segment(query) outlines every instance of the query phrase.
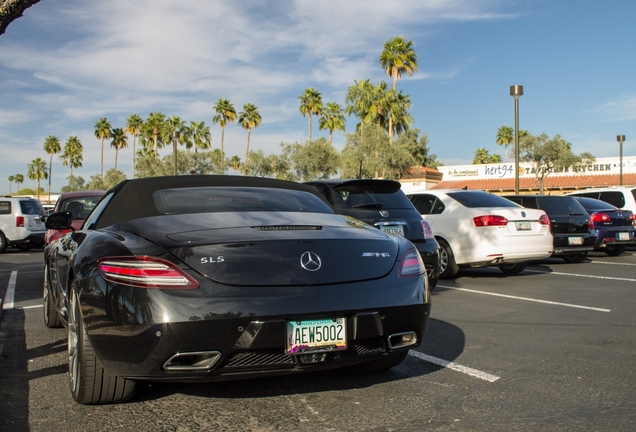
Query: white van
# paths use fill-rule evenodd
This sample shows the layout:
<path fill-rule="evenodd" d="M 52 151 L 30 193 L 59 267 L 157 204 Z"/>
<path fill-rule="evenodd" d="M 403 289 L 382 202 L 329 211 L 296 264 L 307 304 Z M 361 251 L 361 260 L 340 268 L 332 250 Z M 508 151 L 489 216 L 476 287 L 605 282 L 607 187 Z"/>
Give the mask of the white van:
<path fill-rule="evenodd" d="M 613 205 L 623 210 L 630 210 L 636 215 L 636 186 L 612 186 L 614 187 L 592 188 L 565 194 L 567 195 L 592 198 L 601 200 Z"/>

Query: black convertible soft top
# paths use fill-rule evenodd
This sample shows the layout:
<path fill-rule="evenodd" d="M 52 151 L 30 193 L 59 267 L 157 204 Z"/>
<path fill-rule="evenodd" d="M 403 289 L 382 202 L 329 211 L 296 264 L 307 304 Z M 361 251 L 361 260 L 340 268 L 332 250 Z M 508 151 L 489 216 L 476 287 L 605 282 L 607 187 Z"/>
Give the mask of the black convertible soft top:
<path fill-rule="evenodd" d="M 112 193 L 112 199 L 99 218 L 96 224 L 96 228 L 101 228 L 129 220 L 144 217 L 158 216 L 163 214 L 156 207 L 153 196 L 156 191 L 167 189 L 206 187 L 227 187 L 260 188 L 295 190 L 310 193 L 332 208 L 326 200 L 313 186 L 289 181 L 266 178 L 239 176 L 215 175 L 185 175 L 183 176 L 166 176 L 127 180 L 120 183 L 106 193 L 105 199 Z"/>

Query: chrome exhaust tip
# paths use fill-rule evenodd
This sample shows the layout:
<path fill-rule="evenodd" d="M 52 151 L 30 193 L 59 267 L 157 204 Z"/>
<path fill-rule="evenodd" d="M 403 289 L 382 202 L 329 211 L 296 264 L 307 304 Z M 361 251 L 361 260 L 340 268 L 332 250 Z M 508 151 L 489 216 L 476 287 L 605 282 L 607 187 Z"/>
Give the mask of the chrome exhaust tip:
<path fill-rule="evenodd" d="M 163 369 L 167 371 L 207 371 L 213 368 L 215 364 L 219 361 L 222 355 L 219 351 L 201 351 L 197 352 L 190 352 L 176 353 L 163 364 Z"/>
<path fill-rule="evenodd" d="M 415 345 L 418 343 L 418 338 L 416 332 L 406 332 L 390 335 L 388 338 L 388 345 L 391 350 L 403 348 Z"/>

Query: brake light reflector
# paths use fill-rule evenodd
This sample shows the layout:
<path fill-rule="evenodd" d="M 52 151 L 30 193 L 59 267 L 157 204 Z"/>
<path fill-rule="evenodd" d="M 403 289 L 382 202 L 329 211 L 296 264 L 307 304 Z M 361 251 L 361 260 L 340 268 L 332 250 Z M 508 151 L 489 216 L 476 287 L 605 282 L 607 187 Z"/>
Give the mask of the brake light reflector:
<path fill-rule="evenodd" d="M 23 216 L 16 216 L 16 227 L 25 227 L 25 217 Z"/>
<path fill-rule="evenodd" d="M 425 274 L 425 267 L 419 253 L 416 249 L 409 249 L 403 254 L 399 270 L 399 277 L 405 278 Z"/>
<path fill-rule="evenodd" d="M 194 279 L 172 263 L 158 258 L 143 256 L 132 256 L 130 257 L 109 257 L 98 260 L 97 267 L 100 274 L 105 280 L 109 282 L 143 288 L 170 289 L 195 289 L 200 286 Z"/>
<path fill-rule="evenodd" d="M 476 226 L 503 226 L 507 225 L 508 221 L 506 217 L 494 215 L 484 215 L 482 216 L 478 216 L 473 218 L 474 222 Z"/>

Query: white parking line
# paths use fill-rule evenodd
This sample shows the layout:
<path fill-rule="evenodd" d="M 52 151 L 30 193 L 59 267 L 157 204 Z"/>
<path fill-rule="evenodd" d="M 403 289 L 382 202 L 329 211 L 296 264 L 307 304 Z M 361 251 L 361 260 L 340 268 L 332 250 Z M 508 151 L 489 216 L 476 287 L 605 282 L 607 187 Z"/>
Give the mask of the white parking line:
<path fill-rule="evenodd" d="M 519 300 L 553 305 L 569 307 L 590 310 L 602 312 L 611 312 L 611 309 L 598 308 L 573 304 L 564 303 L 549 301 L 517 296 L 501 294 L 469 289 L 452 287 L 448 286 L 438 285 L 438 286 L 446 289 L 455 290 L 480 294 L 501 297 Z M 554 273 L 548 273 L 551 274 L 556 274 Z"/>
<path fill-rule="evenodd" d="M 453 370 L 490 382 L 493 382 L 499 379 L 500 377 L 468 367 L 460 365 L 435 357 L 416 351 L 410 349 L 409 355 L 413 356 L 419 359 Z"/>
<path fill-rule="evenodd" d="M 584 274 L 569 273 L 557 272 L 550 272 L 526 269 L 525 272 L 528 272 L 544 274 L 558 275 L 589 278 L 608 280 L 624 281 L 631 282 L 636 282 L 636 279 L 632 278 L 623 278 L 604 276 L 599 276 Z"/>
<path fill-rule="evenodd" d="M 632 263 L 621 263 L 613 262 L 601 261 L 591 260 L 590 263 L 595 264 L 617 265 L 622 266 L 636 266 L 636 264 Z"/>
<path fill-rule="evenodd" d="M 3 309 L 7 310 L 9 309 L 13 309 L 14 305 L 14 300 L 15 290 L 17 275 L 17 271 L 12 271 L 10 276 L 5 298 L 3 304 Z"/>

